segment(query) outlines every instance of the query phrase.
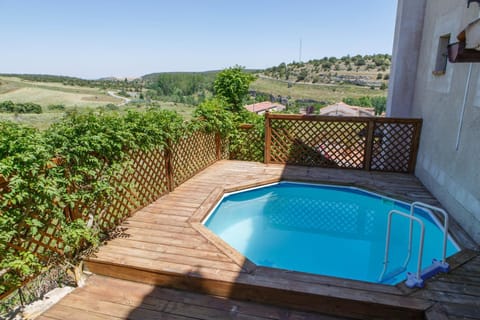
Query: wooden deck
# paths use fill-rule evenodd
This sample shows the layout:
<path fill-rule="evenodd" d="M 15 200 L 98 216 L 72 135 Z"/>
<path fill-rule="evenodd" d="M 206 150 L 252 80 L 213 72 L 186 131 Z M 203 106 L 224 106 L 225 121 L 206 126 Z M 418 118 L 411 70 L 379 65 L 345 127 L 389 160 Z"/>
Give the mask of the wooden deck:
<path fill-rule="evenodd" d="M 280 320 L 284 319 L 301 320 L 342 320 L 343 318 L 327 316 L 284 308 L 263 305 L 251 302 L 239 301 L 223 298 L 158 287 L 146 284 L 95 275 L 88 280 L 86 287 L 77 289 L 36 320 L 90 320 L 121 319 L 144 320 L 153 319 L 192 320 L 229 319 L 262 320 Z"/>
<path fill-rule="evenodd" d="M 421 290 L 410 290 L 401 284 L 393 287 L 255 266 L 201 226 L 199 222 L 225 190 L 233 190 L 249 185 L 256 185 L 279 180 L 314 181 L 358 186 L 409 201 L 417 200 L 436 205 L 440 205 L 413 175 L 286 166 L 234 161 L 219 161 L 180 186 L 174 191 L 136 213 L 123 224 L 120 235 L 100 248 L 99 252 L 87 261 L 88 270 L 101 275 L 231 299 L 254 301 L 259 303 L 323 314 L 363 319 L 381 318 L 398 319 L 443 319 L 440 317 L 480 319 L 480 260 L 476 246 L 454 221 L 451 226 L 452 233 L 465 250 L 450 259 L 454 271 L 428 282 L 426 288 Z M 44 315 L 45 319 L 58 317 L 51 313 L 70 308 L 73 313 L 80 312 L 75 303 L 62 303 Z M 129 298 L 119 292 L 129 289 L 111 283 L 110 291 L 117 291 L 115 298 L 120 300 Z M 116 280 L 95 276 L 94 280 L 103 283 Z M 94 296 L 82 296 L 83 305 L 89 304 L 84 299 L 90 299 L 96 304 Z M 112 318 L 124 318 L 124 314 L 117 316 L 112 313 Z M 126 282 L 122 282 L 124 286 L 135 286 Z M 64 301 L 76 300 L 68 296 Z M 192 293 L 182 293 L 187 297 Z M 177 319 L 185 319 L 186 314 Z M 304 319 L 293 317 L 287 319 Z M 140 305 L 147 303 L 145 299 Z"/>

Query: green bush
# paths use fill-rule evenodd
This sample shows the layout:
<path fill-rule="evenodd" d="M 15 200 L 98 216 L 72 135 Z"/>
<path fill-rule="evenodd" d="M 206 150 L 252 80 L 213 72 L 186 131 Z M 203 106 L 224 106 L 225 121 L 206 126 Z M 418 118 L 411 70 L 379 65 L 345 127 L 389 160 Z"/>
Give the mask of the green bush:
<path fill-rule="evenodd" d="M 42 108 L 40 105 L 33 103 L 14 103 L 11 101 L 2 101 L 4 102 L 0 102 L 0 112 L 9 113 L 35 113 L 39 114 L 42 113 Z"/>
<path fill-rule="evenodd" d="M 111 202 L 118 192 L 129 185 L 119 185 L 118 179 L 131 165 L 130 156 L 132 151 L 166 147 L 175 143 L 181 138 L 197 130 L 220 133 L 225 141 L 229 141 L 230 154 L 236 159 L 259 161 L 263 160 L 264 117 L 244 111 L 234 113 L 227 110 L 225 101 L 217 98 L 204 101 L 195 111 L 196 119 L 186 124 L 181 116 L 171 111 L 152 109 L 142 113 L 130 111 L 122 115 L 97 113 L 79 114 L 73 113 L 43 132 L 8 122 L 0 122 L 0 175 L 8 181 L 8 188 L 0 193 L 0 270 L 8 270 L 0 278 L 0 294 L 16 286 L 32 275 L 39 272 L 53 261 L 64 261 L 75 262 L 81 251 L 99 243 L 103 234 L 99 219 L 99 204 Z M 59 251 L 39 252 L 38 256 L 26 247 L 32 239 L 39 241 L 45 232 L 53 233 L 63 241 L 56 244 Z M 244 122 L 253 125 L 248 129 L 240 127 Z M 47 260 L 39 260 L 43 253 Z M 52 224 L 59 226 L 52 231 Z M 22 247 L 28 250 L 18 250 Z"/>
<path fill-rule="evenodd" d="M 57 110 L 61 111 L 65 110 L 65 105 L 61 104 L 56 104 L 58 105 L 51 105 L 47 106 L 47 109 L 50 110 Z"/>
<path fill-rule="evenodd" d="M 42 232 L 47 232 L 53 223 L 59 226 L 54 235 L 63 240 L 58 253 L 48 252 L 49 260 L 74 260 L 83 249 L 99 243 L 101 232 L 97 219 L 97 209 L 100 202 L 108 202 L 122 186 L 113 179 L 129 169 L 129 155 L 131 151 L 139 149 L 146 150 L 158 146 L 163 147 L 169 142 L 175 142 L 183 135 L 186 127 L 181 117 L 174 112 L 150 110 L 144 113 L 131 112 L 121 116 L 112 113 L 106 114 L 94 114 L 72 115 L 42 132 L 8 122 L 0 122 L 0 175 L 8 180 L 8 188 L 0 194 L 0 270 L 8 270 L 0 278 L 0 294 L 15 286 L 33 274 L 38 273 L 50 261 L 39 261 L 38 256 L 29 251 L 17 250 L 33 239 L 40 240 Z"/>

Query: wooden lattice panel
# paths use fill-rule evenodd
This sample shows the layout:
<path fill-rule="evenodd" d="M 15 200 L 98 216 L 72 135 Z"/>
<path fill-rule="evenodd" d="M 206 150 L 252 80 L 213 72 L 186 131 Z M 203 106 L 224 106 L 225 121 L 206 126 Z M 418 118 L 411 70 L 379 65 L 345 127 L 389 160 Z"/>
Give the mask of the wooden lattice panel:
<path fill-rule="evenodd" d="M 377 122 L 375 125 L 375 132 L 377 132 L 379 136 L 376 142 L 372 155 L 372 159 L 370 169 L 378 171 L 409 172 L 412 170 L 412 156 L 414 153 L 415 144 L 414 144 L 417 128 L 416 129 L 417 123 L 389 123 Z"/>
<path fill-rule="evenodd" d="M 270 161 L 277 163 L 285 163 L 299 165 L 350 168 L 355 168 L 360 169 L 364 167 L 364 153 L 366 142 L 365 138 L 361 133 L 366 131 L 367 122 L 327 121 L 294 121 L 283 119 L 276 119 L 271 121 L 271 146 Z"/>
<path fill-rule="evenodd" d="M 137 151 L 131 154 L 132 170 L 126 170 L 122 176 L 116 179 L 118 187 L 111 200 L 107 206 L 102 204 L 97 211 L 103 228 L 108 229 L 112 228 L 127 217 L 136 210 L 145 206 L 154 201 L 162 195 L 168 192 L 168 179 L 165 154 L 159 147 L 148 151 Z"/>
<path fill-rule="evenodd" d="M 56 221 L 48 218 L 44 223 L 44 228 L 39 229 L 35 237 L 30 237 L 30 228 L 27 224 L 22 222 L 18 226 L 19 233 L 8 243 L 9 248 L 18 254 L 27 251 L 32 253 L 38 257 L 44 263 L 49 261 L 54 254 L 63 254 L 62 250 L 63 244 L 62 239 L 57 237 L 58 231 L 60 227 Z M 38 217 L 40 221 L 42 220 Z"/>
<path fill-rule="evenodd" d="M 182 139 L 174 146 L 172 154 L 173 186 L 175 188 L 187 180 L 200 171 L 217 161 L 216 142 L 215 134 L 211 133 L 209 134 L 198 131 L 191 135 Z"/>
<path fill-rule="evenodd" d="M 106 199 L 96 199 L 95 212 L 99 226 L 106 231 L 112 229 L 135 211 L 151 203 L 201 170 L 223 157 L 228 157 L 228 143 L 214 134 L 206 134 L 199 131 L 179 141 L 176 145 L 166 149 L 156 148 L 146 151 L 136 151 L 131 153 L 129 159 L 130 169 L 126 169 L 121 175 L 113 179 L 117 187 L 111 196 Z M 59 235 L 60 226 L 58 222 L 48 217 L 35 217 L 44 223 L 44 227 L 40 229 L 35 237 L 30 236 L 30 227 L 25 223 L 20 223 L 18 227 L 19 233 L 8 244 L 8 248 L 14 255 L 18 255 L 22 252 L 30 252 L 34 254 L 46 265 L 51 262 L 52 256 L 63 255 L 63 242 Z M 0 201 L 4 192 L 8 192 L 8 182 L 0 180 Z M 75 216 L 76 211 L 66 208 L 63 212 L 68 216 Z M 78 204 L 78 207 L 95 205 L 91 203 L 87 204 Z M 4 280 L 1 276 L 0 282 Z"/>
<path fill-rule="evenodd" d="M 239 128 L 238 133 L 235 144 L 231 144 L 230 157 L 231 160 L 254 161 L 263 161 L 264 155 L 264 137 L 263 130 L 260 130 L 253 126 L 251 127 L 246 126 Z"/>
<path fill-rule="evenodd" d="M 370 118 L 364 117 L 334 117 L 266 114 L 265 151 L 266 163 L 283 163 L 299 165 L 344 168 L 399 172 L 410 172 L 414 171 L 420 135 L 421 119 Z"/>

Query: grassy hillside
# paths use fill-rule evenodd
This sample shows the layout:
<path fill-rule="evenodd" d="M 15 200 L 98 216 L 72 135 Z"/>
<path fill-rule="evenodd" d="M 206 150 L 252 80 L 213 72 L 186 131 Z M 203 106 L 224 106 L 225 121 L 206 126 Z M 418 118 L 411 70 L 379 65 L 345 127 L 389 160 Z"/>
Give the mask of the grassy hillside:
<path fill-rule="evenodd" d="M 347 100 L 354 102 L 362 101 L 366 103 L 357 105 L 372 107 L 370 100 L 384 101 L 387 94 L 391 59 L 390 55 L 379 54 L 363 56 L 358 55 L 353 57 L 347 56 L 341 58 L 329 57 L 300 63 L 296 62 L 288 64 L 282 63 L 277 66 L 269 68 L 257 73 L 258 79 L 251 86 L 251 90 L 255 92 L 257 97 L 254 101 L 269 99 L 288 104 L 290 112 L 298 112 L 299 108 L 305 107 L 313 104 L 317 109 L 325 105 Z M 381 113 L 382 107 L 377 106 L 377 110 Z M 375 98 L 382 97 L 382 99 Z"/>
<path fill-rule="evenodd" d="M 251 89 L 263 93 L 269 93 L 275 96 L 290 97 L 294 100 L 306 99 L 319 101 L 332 102 L 342 101 L 343 98 L 350 97 L 357 98 L 363 96 L 386 96 L 386 90 L 373 90 L 368 87 L 359 86 L 350 84 L 324 84 L 294 83 L 289 83 L 284 80 L 277 80 L 259 77 L 251 86 Z"/>
<path fill-rule="evenodd" d="M 345 83 L 376 88 L 385 87 L 388 82 L 391 62 L 391 56 L 387 54 L 376 54 L 378 55 L 354 56 L 345 56 L 340 58 L 332 57 L 326 57 L 322 59 L 317 59 L 306 62 L 294 62 L 289 64 L 281 63 L 280 65 L 266 69 L 261 73 L 266 77 L 279 80 L 283 80 L 295 83 L 299 82 L 304 83 L 309 83 L 340 84 Z"/>

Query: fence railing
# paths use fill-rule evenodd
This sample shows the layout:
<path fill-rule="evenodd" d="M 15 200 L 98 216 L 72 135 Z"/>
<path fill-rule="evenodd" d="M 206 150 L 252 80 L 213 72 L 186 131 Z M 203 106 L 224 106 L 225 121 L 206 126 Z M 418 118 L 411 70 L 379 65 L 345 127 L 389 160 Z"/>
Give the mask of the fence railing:
<path fill-rule="evenodd" d="M 265 117 L 265 163 L 276 163 L 339 168 L 345 168 L 410 173 L 414 172 L 419 143 L 422 119 L 414 119 L 382 118 L 364 117 L 338 117 L 271 114 L 267 113 Z"/>

